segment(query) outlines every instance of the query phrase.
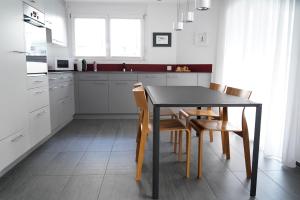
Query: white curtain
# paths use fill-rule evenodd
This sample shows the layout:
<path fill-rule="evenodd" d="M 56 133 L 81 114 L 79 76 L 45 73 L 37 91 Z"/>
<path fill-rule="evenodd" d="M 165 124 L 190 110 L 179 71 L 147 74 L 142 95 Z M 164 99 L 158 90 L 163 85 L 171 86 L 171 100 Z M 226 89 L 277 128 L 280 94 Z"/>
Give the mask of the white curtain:
<path fill-rule="evenodd" d="M 290 102 L 290 98 L 294 97 L 295 93 L 290 86 L 295 84 L 296 78 L 290 79 L 290 75 L 293 73 L 295 62 L 291 62 L 294 21 L 295 0 L 225 0 L 223 3 L 223 13 L 220 18 L 219 45 L 217 59 L 217 66 L 214 70 L 214 80 L 235 87 L 253 90 L 252 100 L 263 103 L 263 114 L 262 118 L 261 143 L 265 156 L 282 159 L 283 151 L 283 145 L 287 149 L 296 134 L 295 125 L 292 120 L 297 116 L 291 116 L 291 111 L 294 107 L 289 107 L 286 103 L 291 103 L 295 104 L 297 102 Z M 254 126 L 253 110 L 248 110 L 248 121 L 252 131 Z M 290 151 L 295 151 L 295 149 L 290 148 Z M 287 142 L 286 138 L 292 139 Z"/>

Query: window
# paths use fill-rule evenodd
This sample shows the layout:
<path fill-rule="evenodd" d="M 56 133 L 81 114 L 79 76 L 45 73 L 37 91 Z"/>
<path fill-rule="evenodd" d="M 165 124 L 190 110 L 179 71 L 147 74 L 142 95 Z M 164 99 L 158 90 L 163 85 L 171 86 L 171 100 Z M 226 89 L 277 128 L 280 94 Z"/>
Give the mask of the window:
<path fill-rule="evenodd" d="M 139 19 L 111 19 L 110 22 L 110 41 L 111 39 L 110 53 L 112 57 L 141 57 L 141 20 Z"/>
<path fill-rule="evenodd" d="M 74 18 L 74 40 L 75 45 L 74 46 L 75 56 L 90 57 L 101 57 L 121 59 L 126 58 L 142 58 L 142 52 L 143 42 L 142 38 L 143 30 L 142 19 L 110 18 L 112 19 L 98 18 Z"/>
<path fill-rule="evenodd" d="M 91 18 L 75 18 L 74 22 L 75 40 L 75 56 L 92 56 L 90 57 L 106 56 L 106 24 L 105 19 Z"/>

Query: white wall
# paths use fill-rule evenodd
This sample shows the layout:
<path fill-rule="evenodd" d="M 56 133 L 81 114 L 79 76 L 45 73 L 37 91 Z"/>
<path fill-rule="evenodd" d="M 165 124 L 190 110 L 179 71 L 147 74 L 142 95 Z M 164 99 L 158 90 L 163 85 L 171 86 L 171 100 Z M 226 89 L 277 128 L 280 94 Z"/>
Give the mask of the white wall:
<path fill-rule="evenodd" d="M 177 33 L 173 29 L 173 23 L 176 18 L 176 4 L 150 4 L 147 6 L 146 29 L 146 63 L 160 63 L 165 64 L 163 63 L 176 64 L 177 37 Z M 152 47 L 152 32 L 172 32 L 172 47 Z"/>
<path fill-rule="evenodd" d="M 218 28 L 219 12 L 219 0 L 213 0 L 211 8 L 207 11 L 195 11 L 195 21 L 192 23 L 184 23 L 184 30 L 178 33 L 177 42 L 177 62 L 180 63 L 211 64 L 215 64 L 216 57 L 217 37 Z M 208 40 L 207 46 L 201 46 L 195 45 L 195 34 L 202 33 L 206 31 Z"/>

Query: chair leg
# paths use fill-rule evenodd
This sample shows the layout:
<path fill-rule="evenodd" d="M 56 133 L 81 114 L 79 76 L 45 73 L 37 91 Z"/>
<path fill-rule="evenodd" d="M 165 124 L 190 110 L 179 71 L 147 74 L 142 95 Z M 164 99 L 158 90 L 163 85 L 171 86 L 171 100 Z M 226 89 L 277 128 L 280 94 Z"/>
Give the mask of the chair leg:
<path fill-rule="evenodd" d="M 173 143 L 173 137 L 174 139 L 173 135 L 174 135 L 172 130 L 170 133 L 170 142 Z"/>
<path fill-rule="evenodd" d="M 226 148 L 225 139 L 225 135 L 224 131 L 221 131 L 221 136 L 222 146 L 222 150 L 223 154 L 226 154 Z"/>
<path fill-rule="evenodd" d="M 225 138 L 224 136 L 225 142 L 224 140 L 225 145 L 226 153 L 225 151 L 226 155 L 226 159 L 229 160 L 230 158 L 230 146 L 229 137 L 229 133 L 230 132 L 226 131 L 224 133 Z"/>
<path fill-rule="evenodd" d="M 138 128 L 136 139 L 136 144 L 137 142 L 136 147 L 136 158 L 135 159 L 137 163 L 139 151 L 140 145 L 141 131 L 140 125 Z"/>
<path fill-rule="evenodd" d="M 177 153 L 177 144 L 178 136 L 177 131 L 174 131 L 175 138 L 174 139 L 174 153 Z"/>
<path fill-rule="evenodd" d="M 211 130 L 209 130 L 209 135 L 211 144 L 213 141 L 213 131 Z"/>
<path fill-rule="evenodd" d="M 202 177 L 202 167 L 203 151 L 203 130 L 199 131 L 201 132 L 197 132 L 199 133 L 198 140 L 198 173 L 197 177 L 200 178 Z"/>
<path fill-rule="evenodd" d="M 178 147 L 179 145 L 178 149 L 179 147 L 178 154 L 178 160 L 181 161 L 182 159 L 182 130 L 179 131 L 179 137 L 178 135 L 179 139 L 179 140 L 178 144 L 179 142 Z"/>
<path fill-rule="evenodd" d="M 189 178 L 190 176 L 190 167 L 191 151 L 191 132 L 188 130 L 186 130 L 186 177 Z"/>
<path fill-rule="evenodd" d="M 247 178 L 251 178 L 251 161 L 250 152 L 249 137 L 248 132 L 244 132 L 243 135 L 243 140 L 244 152 L 245 162 L 246 172 Z"/>
<path fill-rule="evenodd" d="M 136 181 L 140 181 L 141 179 L 142 171 L 142 167 L 144 159 L 145 146 L 147 138 L 147 133 L 142 133 L 141 135 L 139 148 L 138 151 L 139 151 L 138 155 L 136 171 Z"/>

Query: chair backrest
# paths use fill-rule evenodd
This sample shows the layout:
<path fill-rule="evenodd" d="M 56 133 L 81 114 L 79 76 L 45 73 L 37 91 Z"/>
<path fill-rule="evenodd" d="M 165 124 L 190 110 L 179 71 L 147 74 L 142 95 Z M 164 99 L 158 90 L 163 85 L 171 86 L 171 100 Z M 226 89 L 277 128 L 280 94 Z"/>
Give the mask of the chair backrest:
<path fill-rule="evenodd" d="M 249 99 L 252 93 L 252 91 L 245 90 L 232 87 L 227 87 L 225 93 L 229 95 L 240 97 L 245 99 Z M 245 114 L 245 108 L 244 106 L 242 113 L 242 129 L 243 131 L 247 131 L 248 133 L 248 128 L 246 119 Z"/>
<path fill-rule="evenodd" d="M 245 99 L 249 99 L 252 93 L 252 91 L 245 90 L 232 87 L 227 87 L 226 91 L 225 93 L 229 95 L 240 97 Z"/>
<path fill-rule="evenodd" d="M 146 96 L 144 87 L 142 86 L 138 86 L 140 87 L 137 87 L 132 90 L 134 95 L 135 101 L 136 104 L 139 109 L 139 120 L 141 124 L 141 129 L 144 133 L 144 131 L 148 132 L 149 124 L 149 117 L 148 104 Z"/>
<path fill-rule="evenodd" d="M 216 83 L 211 82 L 210 85 L 210 87 L 209 88 L 216 91 L 222 92 L 222 93 L 226 91 L 226 85 L 224 85 Z"/>

